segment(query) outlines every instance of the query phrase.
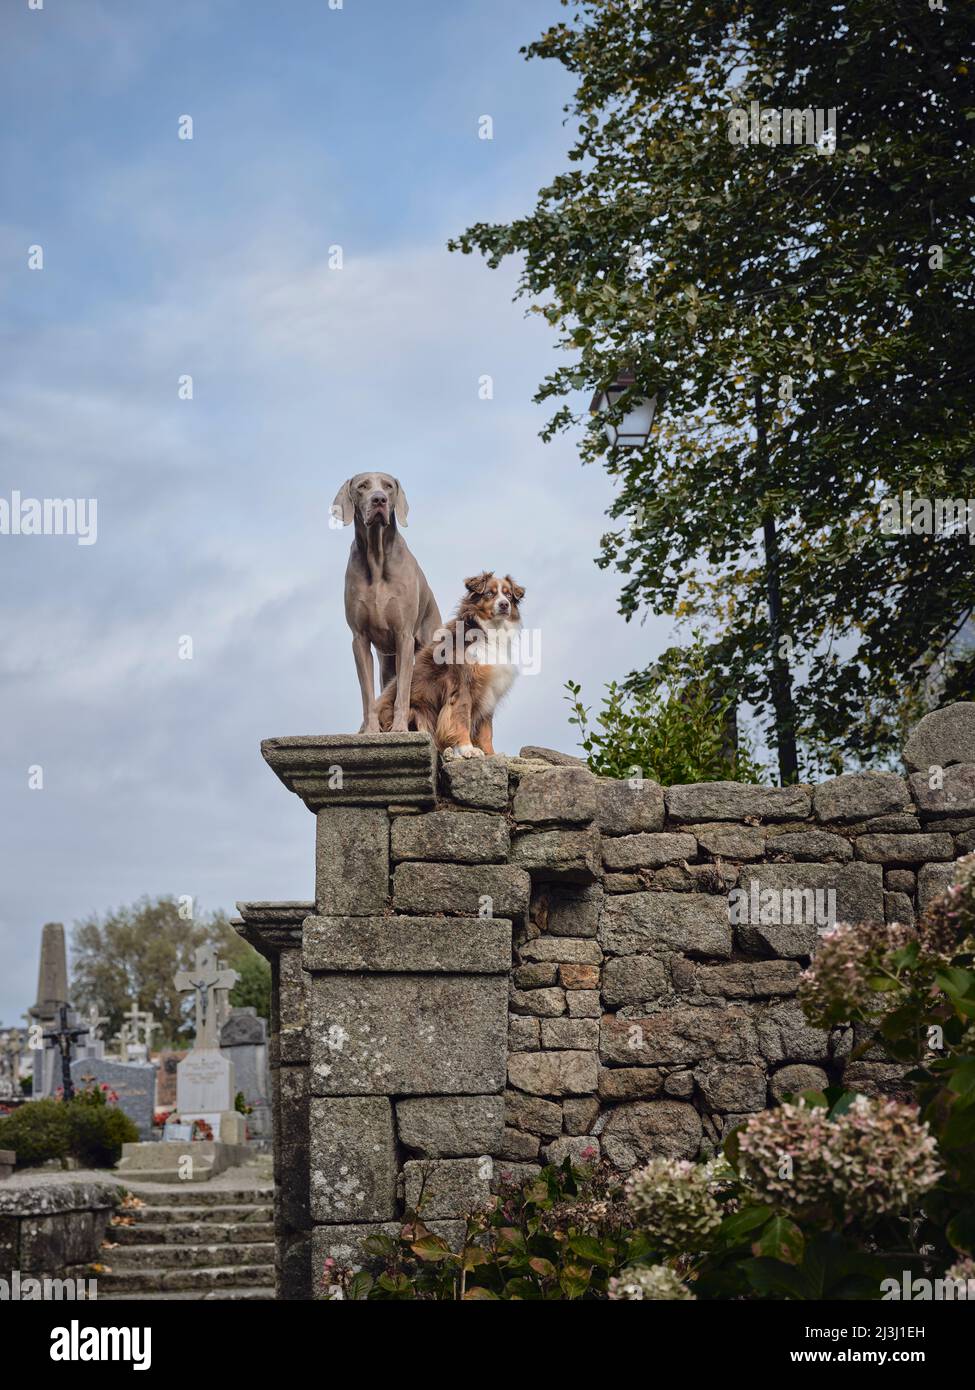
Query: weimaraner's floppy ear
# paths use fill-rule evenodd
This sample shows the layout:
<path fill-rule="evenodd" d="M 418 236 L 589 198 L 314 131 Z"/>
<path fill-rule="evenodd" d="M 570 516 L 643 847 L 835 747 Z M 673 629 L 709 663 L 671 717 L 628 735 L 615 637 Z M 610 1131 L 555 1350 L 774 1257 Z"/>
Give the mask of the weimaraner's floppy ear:
<path fill-rule="evenodd" d="M 510 585 L 516 602 L 520 602 L 523 598 L 525 594 L 525 588 L 512 579 L 511 575 L 506 575 L 505 577 Z"/>
<path fill-rule="evenodd" d="M 331 515 L 336 518 L 340 518 L 343 526 L 351 524 L 354 519 L 354 503 L 352 493 L 352 480 L 350 477 L 342 486 L 337 493 L 331 507 Z"/>
<path fill-rule="evenodd" d="M 465 587 L 471 594 L 478 595 L 482 595 L 486 590 L 488 582 L 492 576 L 491 572 L 485 570 L 478 575 L 470 577 L 464 580 Z"/>
<path fill-rule="evenodd" d="M 403 526 L 407 526 L 407 518 L 409 511 L 409 505 L 405 493 L 398 479 L 393 479 L 396 486 L 396 500 L 394 508 L 394 512 L 399 525 Z"/>

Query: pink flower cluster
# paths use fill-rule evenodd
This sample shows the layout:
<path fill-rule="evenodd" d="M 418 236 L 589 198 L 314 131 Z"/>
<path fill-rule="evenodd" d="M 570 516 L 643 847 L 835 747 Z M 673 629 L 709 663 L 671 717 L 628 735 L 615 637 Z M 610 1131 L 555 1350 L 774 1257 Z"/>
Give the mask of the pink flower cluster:
<path fill-rule="evenodd" d="M 762 1198 L 797 1216 L 816 1211 L 819 1217 L 843 1225 L 856 1221 L 869 1224 L 882 1216 L 908 1211 L 943 1175 L 936 1158 L 936 1142 L 925 1123 L 918 1121 L 916 1108 L 891 1100 L 859 1096 L 845 1112 L 830 1119 L 826 1108 L 789 1104 L 750 1116 L 738 1136 L 739 1168 L 743 1178 Z"/>
<path fill-rule="evenodd" d="M 881 1001 L 870 980 L 892 971 L 891 957 L 917 938 L 913 928 L 897 923 L 840 923 L 822 935 L 811 965 L 800 975 L 798 1000 L 809 1022 L 827 1027 L 849 1020 L 864 1010 L 875 1009 Z"/>
<path fill-rule="evenodd" d="M 975 944 L 975 853 L 960 859 L 955 866 L 955 882 L 945 893 L 928 905 L 919 922 L 918 934 L 922 949 L 928 954 L 947 961 L 964 950 L 971 950 Z"/>

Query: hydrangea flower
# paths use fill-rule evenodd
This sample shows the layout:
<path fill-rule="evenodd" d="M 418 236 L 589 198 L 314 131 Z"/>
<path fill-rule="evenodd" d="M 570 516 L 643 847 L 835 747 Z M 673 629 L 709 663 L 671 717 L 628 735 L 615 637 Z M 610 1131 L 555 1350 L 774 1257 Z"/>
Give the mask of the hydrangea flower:
<path fill-rule="evenodd" d="M 876 1009 L 883 999 L 870 985 L 870 979 L 886 972 L 893 973 L 892 956 L 917 938 L 913 928 L 896 923 L 838 924 L 823 934 L 810 965 L 800 976 L 798 1001 L 810 1023 L 825 1027 L 848 1021 L 863 1009 Z"/>
<path fill-rule="evenodd" d="M 624 1301 L 649 1300 L 660 1301 L 695 1301 L 695 1296 L 672 1269 L 665 1265 L 658 1265 L 630 1267 L 619 1276 L 611 1278 L 608 1287 L 609 1300 Z"/>
<path fill-rule="evenodd" d="M 801 1215 L 815 1209 L 832 1214 L 839 1225 L 858 1220 L 869 1224 L 882 1216 L 910 1209 L 943 1175 L 936 1159 L 936 1142 L 925 1123 L 918 1121 L 916 1108 L 893 1100 L 858 1096 L 846 1112 L 830 1120 L 825 1108 L 790 1103 L 749 1117 L 737 1137 L 741 1174 L 760 1196 L 791 1213 Z"/>
<path fill-rule="evenodd" d="M 721 1222 L 721 1210 L 713 1194 L 715 1179 L 715 1165 L 658 1158 L 631 1174 L 625 1186 L 627 1199 L 640 1225 L 657 1249 L 674 1253 L 702 1250 L 708 1243 L 711 1235 Z"/>
<path fill-rule="evenodd" d="M 975 853 L 960 859 L 955 866 L 955 882 L 946 892 L 931 903 L 922 915 L 918 927 L 918 936 L 923 952 L 946 961 L 966 949 L 971 950 L 975 941 Z"/>
<path fill-rule="evenodd" d="M 964 1292 L 956 1295 L 969 1299 L 975 1297 L 975 1259 L 966 1257 L 957 1262 L 946 1271 L 944 1279 L 956 1282 L 956 1289 L 960 1285 Z"/>

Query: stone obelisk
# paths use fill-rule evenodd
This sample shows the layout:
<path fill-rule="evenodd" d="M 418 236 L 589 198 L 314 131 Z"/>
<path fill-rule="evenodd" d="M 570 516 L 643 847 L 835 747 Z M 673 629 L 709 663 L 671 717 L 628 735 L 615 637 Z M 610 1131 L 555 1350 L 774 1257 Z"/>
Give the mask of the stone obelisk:
<path fill-rule="evenodd" d="M 28 1011 L 31 1019 L 46 1029 L 52 1028 L 59 1019 L 61 1006 L 69 1003 L 67 958 L 64 927 L 61 923 L 49 922 L 42 928 L 42 933 L 36 1004 Z M 58 1055 L 56 1049 L 42 1047 L 32 1049 L 33 1065 L 33 1094 L 35 1098 L 51 1095 L 58 1083 L 55 1074 L 55 1065 Z"/>

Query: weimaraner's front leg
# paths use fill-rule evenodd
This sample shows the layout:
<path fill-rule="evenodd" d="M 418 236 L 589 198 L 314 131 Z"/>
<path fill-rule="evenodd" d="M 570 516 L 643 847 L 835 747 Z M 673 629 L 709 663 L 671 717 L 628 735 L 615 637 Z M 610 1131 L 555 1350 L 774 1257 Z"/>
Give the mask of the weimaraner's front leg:
<path fill-rule="evenodd" d="M 353 651 L 362 699 L 363 721 L 359 732 L 376 733 L 380 732 L 376 707 L 374 679 L 374 664 L 371 643 L 368 637 L 358 633 L 353 637 Z"/>
<path fill-rule="evenodd" d="M 394 716 L 390 732 L 407 732 L 409 727 L 411 687 L 415 661 L 415 641 L 412 631 L 406 634 L 400 634 L 397 641 L 396 664 L 397 687 L 394 708 Z"/>

